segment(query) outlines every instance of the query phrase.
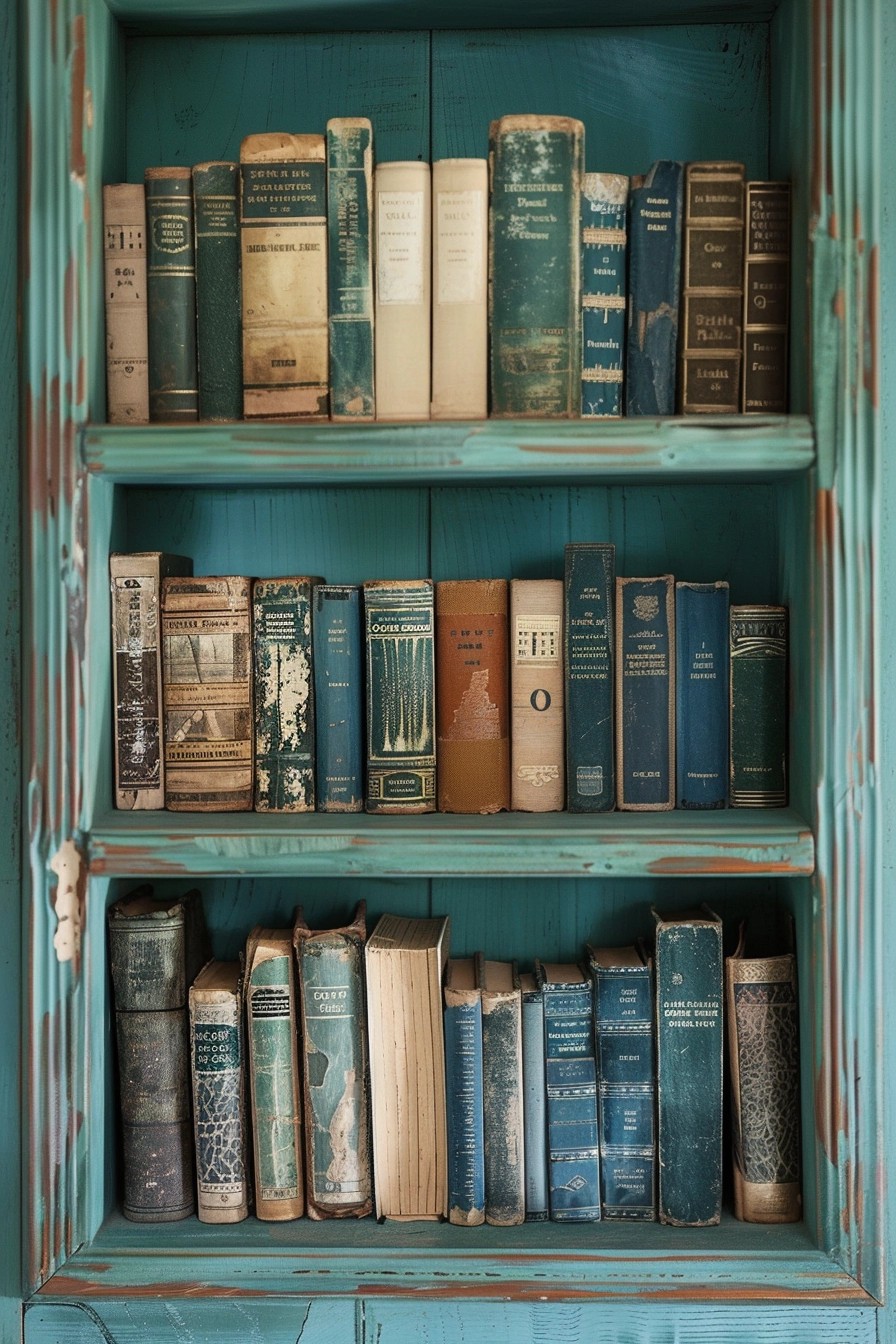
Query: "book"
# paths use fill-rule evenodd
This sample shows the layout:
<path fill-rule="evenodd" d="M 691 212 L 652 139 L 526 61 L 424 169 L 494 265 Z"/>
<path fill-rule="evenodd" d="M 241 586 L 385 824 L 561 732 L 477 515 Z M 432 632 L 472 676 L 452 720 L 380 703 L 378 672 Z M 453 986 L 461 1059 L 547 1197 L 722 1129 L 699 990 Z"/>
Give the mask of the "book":
<path fill-rule="evenodd" d="M 199 1221 L 218 1224 L 242 1221 L 247 1217 L 250 1197 L 247 1151 L 247 1127 L 245 1097 L 245 1046 L 242 1016 L 242 975 L 239 963 L 210 960 L 200 971 L 189 990 L 190 1042 Z"/>
<path fill-rule="evenodd" d="M 367 685 L 367 789 L 366 808 L 368 812 L 423 813 L 435 810 L 434 602 L 432 581 L 423 579 L 402 581 L 371 581 L 364 584 Z"/>
<path fill-rule="evenodd" d="M 508 583 L 504 580 L 441 581 L 435 585 L 436 682 L 439 690 L 436 702 L 438 773 L 438 809 L 444 812 L 493 814 L 510 807 L 510 756 L 508 630 Z"/>
<path fill-rule="evenodd" d="M 111 620 L 112 625 L 114 730 L 114 788 L 116 808 L 128 810 L 162 809 L 165 804 L 165 781 L 162 742 L 162 673 L 160 612 L 162 580 L 170 576 L 191 574 L 192 562 L 185 557 L 156 552 L 127 554 L 113 553 L 110 558 Z"/>
<path fill-rule="evenodd" d="M 791 209 L 791 187 L 789 182 L 752 181 L 746 184 L 746 239 L 745 244 L 743 333 L 744 349 L 741 410 L 747 413 L 784 414 L 788 409 Z"/>
<path fill-rule="evenodd" d="M 177 166 L 145 169 L 145 190 L 147 241 L 147 291 L 149 420 L 156 422 L 187 423 L 198 419 L 198 373 L 197 368 L 195 251 L 191 168 Z"/>
<path fill-rule="evenodd" d="M 547 1110 L 545 1064 L 544 991 L 534 972 L 522 972 L 520 976 L 523 1091 L 525 1198 L 525 1221 L 546 1221 L 549 1216 L 547 1136 Z"/>
<path fill-rule="evenodd" d="M 681 279 L 681 232 L 683 201 L 683 164 L 663 159 L 654 163 L 646 176 L 631 178 L 629 218 L 629 289 L 625 384 L 626 414 L 657 416 L 674 414 L 676 407 L 679 294 Z"/>
<path fill-rule="evenodd" d="M 723 994 L 722 925 L 718 917 L 705 904 L 700 909 L 667 916 L 654 911 L 655 924 L 658 1172 L 659 1221 L 678 1226 L 705 1226 L 719 1223 L 722 1191 L 722 1124 Z"/>
<path fill-rule="evenodd" d="M 149 421 L 146 203 L 144 184 L 123 183 L 103 186 L 104 286 L 106 349 L 106 413 L 109 424 L 143 424 Z"/>
<path fill-rule="evenodd" d="M 328 282 L 330 387 L 330 408 L 332 420 L 356 422 L 375 419 L 374 362 L 373 237 L 373 131 L 369 118 L 331 118 L 326 125 L 327 165 Z"/>
<path fill-rule="evenodd" d="M 589 948 L 588 952 L 594 999 L 596 1061 L 598 1079 L 602 1217 L 609 1220 L 655 1221 L 656 1217 L 656 1089 L 653 967 L 640 947 Z"/>
<path fill-rule="evenodd" d="M 665 575 L 654 578 L 616 578 L 616 702 L 617 806 L 623 810 L 670 810 L 675 804 L 675 589 L 673 576 Z"/>
<path fill-rule="evenodd" d="M 745 165 L 731 162 L 696 162 L 687 164 L 685 171 L 684 239 L 680 371 L 680 411 L 684 413 L 737 413 L 740 407 L 743 326 Z"/>
<path fill-rule="evenodd" d="M 522 1059 L 522 1027 L 520 982 L 515 962 L 487 960 L 477 953 L 476 973 L 481 995 L 482 1017 L 484 1164 L 485 1176 L 485 1222 L 499 1226 L 513 1226 L 525 1222 L 525 1159 Z"/>
<path fill-rule="evenodd" d="M 730 805 L 744 807 L 784 807 L 788 801 L 787 736 L 788 692 L 788 609 L 782 606 L 756 605 L 730 607 Z"/>
<path fill-rule="evenodd" d="M 252 620 L 254 661 L 255 763 L 254 804 L 256 812 L 305 812 L 314 810 L 315 724 L 312 649 L 312 587 L 322 581 L 312 576 L 255 579 L 252 584 Z"/>
<path fill-rule="evenodd" d="M 444 1016 L 446 1071 L 449 1222 L 463 1226 L 481 1225 L 485 1219 L 485 1185 L 482 1018 L 481 992 L 477 983 L 474 958 L 449 959 L 446 967 L 444 991 Z"/>
<path fill-rule="evenodd" d="M 511 805 L 514 810 L 538 812 L 563 810 L 565 798 L 565 776 L 563 642 L 563 582 L 559 580 L 512 580 L 510 584 L 511 628 L 511 758 L 512 766 Z"/>
<path fill-rule="evenodd" d="M 154 899 L 150 885 L 142 885 L 108 909 L 109 948 L 118 1055 L 119 1093 L 122 1122 L 124 1187 L 123 1212 L 133 1222 L 177 1221 L 194 1213 L 196 1204 L 190 1088 L 187 989 L 209 951 L 200 895 L 195 889 L 176 899 Z"/>
<path fill-rule="evenodd" d="M 431 383 L 431 176 L 429 163 L 413 161 L 380 163 L 375 167 L 375 382 L 377 420 L 428 420 L 430 415 Z"/>
<path fill-rule="evenodd" d="M 432 167 L 432 369 L 431 418 L 441 420 L 486 418 L 488 411 L 488 166 L 486 159 L 448 158 L 435 161 Z"/>
<path fill-rule="evenodd" d="M 581 250 L 579 197 L 584 164 L 584 127 L 580 121 L 560 116 L 509 115 L 491 122 L 489 134 L 490 189 L 489 293 L 492 415 L 502 417 L 578 417 L 581 409 Z"/>
<path fill-rule="evenodd" d="M 538 963 L 535 970 L 544 992 L 545 1064 L 547 1115 L 549 1196 L 550 1218 L 555 1221 L 598 1221 L 601 1216 L 601 1190 L 596 1067 L 591 982 L 576 963 Z"/>
<path fill-rule="evenodd" d="M 329 377 L 328 348 L 326 157 L 324 136 L 266 132 L 245 137 L 240 147 L 243 368 L 243 415 L 247 419 L 326 418 L 328 411 Z"/>
<path fill-rule="evenodd" d="M 253 757 L 253 731 L 252 666 L 249 605 L 250 581 L 243 577 L 165 578 L 162 585 L 162 616 L 165 804 L 168 809 L 190 811 L 237 811 L 252 809 Z"/>
<path fill-rule="evenodd" d="M 709 809 L 726 807 L 728 791 L 728 716 L 729 710 L 728 667 L 729 586 L 726 581 L 704 584 L 677 582 L 675 595 L 676 697 L 676 806 L 687 809 Z"/>
<path fill-rule="evenodd" d="M 297 1044 L 298 1015 L 292 953 L 292 930 L 254 927 L 248 938 L 245 956 L 245 986 L 248 1050 L 248 1065 L 255 1186 L 255 1214 L 261 1220 L 282 1221 L 300 1217 L 304 1213 L 303 1138 L 301 1089 Z"/>
<path fill-rule="evenodd" d="M 301 1004 L 307 1211 L 311 1219 L 363 1217 L 372 1211 L 373 1187 L 370 1123 L 368 1043 L 364 988 L 364 950 L 366 935 L 366 906 L 360 901 L 349 925 L 321 930 L 311 930 L 298 909 L 293 932 Z"/>
<path fill-rule="evenodd" d="M 627 176 L 610 173 L 583 173 L 581 198 L 582 256 L 582 389 L 581 415 L 586 418 L 618 417 L 622 415 L 627 289 L 627 216 L 629 181 Z"/>
<path fill-rule="evenodd" d="M 361 623 L 361 590 L 358 586 L 321 584 L 314 587 L 312 629 L 316 761 L 315 766 L 316 806 L 320 812 L 360 812 L 364 810 L 364 639 Z"/>
<path fill-rule="evenodd" d="M 194 165 L 192 176 L 195 227 L 198 385 L 198 414 L 201 421 L 222 422 L 236 421 L 242 418 L 242 332 L 239 212 L 239 165 L 231 162 L 213 161 Z"/>
<path fill-rule="evenodd" d="M 572 543 L 565 546 L 565 585 L 564 656 L 565 678 L 567 809 L 571 812 L 600 812 L 615 808 L 614 713 L 614 647 L 615 547 L 612 543 Z"/>
<path fill-rule="evenodd" d="M 442 1018 L 442 981 L 449 950 L 448 918 L 418 919 L 387 914 L 382 915 L 367 943 L 365 954 L 367 985 L 375 1203 L 376 1217 L 403 1220 L 442 1220 L 448 1216 L 447 1133 L 444 1036 Z"/>

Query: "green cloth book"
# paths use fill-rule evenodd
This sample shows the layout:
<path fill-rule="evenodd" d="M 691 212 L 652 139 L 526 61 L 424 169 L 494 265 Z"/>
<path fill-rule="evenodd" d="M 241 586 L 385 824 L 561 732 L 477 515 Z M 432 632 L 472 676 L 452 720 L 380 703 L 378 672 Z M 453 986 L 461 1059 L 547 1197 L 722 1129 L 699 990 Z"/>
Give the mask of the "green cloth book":
<path fill-rule="evenodd" d="M 328 287 L 331 419 L 357 422 L 375 419 L 372 239 L 373 192 L 373 130 L 368 118 L 333 118 L 326 123 L 327 169 Z"/>
<path fill-rule="evenodd" d="M 196 287 L 194 225 L 191 168 L 185 167 L 159 167 L 145 170 L 147 241 L 147 269 L 149 412 L 150 421 L 180 423 L 198 419 L 198 381 L 196 331 Z"/>
<path fill-rule="evenodd" d="M 229 162 L 207 162 L 193 167 L 193 189 L 195 224 L 198 380 L 199 418 L 204 421 L 233 421 L 242 418 L 242 358 L 238 164 Z"/>

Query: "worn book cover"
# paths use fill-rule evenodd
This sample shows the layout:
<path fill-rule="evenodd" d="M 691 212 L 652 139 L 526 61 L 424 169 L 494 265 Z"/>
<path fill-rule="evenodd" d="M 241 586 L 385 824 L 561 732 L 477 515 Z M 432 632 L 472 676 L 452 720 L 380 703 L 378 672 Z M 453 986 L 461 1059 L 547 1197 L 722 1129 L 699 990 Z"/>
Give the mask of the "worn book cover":
<path fill-rule="evenodd" d="M 106 352 L 106 395 L 107 419 L 110 424 L 145 424 L 149 418 L 147 275 L 146 220 L 145 190 L 143 184 L 123 183 L 103 186 L 103 216 Z"/>
<path fill-rule="evenodd" d="M 511 805 L 514 810 L 542 812 L 563 810 L 565 799 L 565 731 L 563 654 L 563 582 L 559 580 L 514 580 L 510 584 L 511 622 L 511 758 L 512 764 Z"/>
<path fill-rule="evenodd" d="M 199 419 L 203 421 L 224 422 L 239 420 L 242 416 L 242 334 L 239 214 L 239 165 L 229 162 L 207 162 L 194 165 L 192 176 L 195 224 Z"/>
<path fill-rule="evenodd" d="M 485 1222 L 499 1226 L 512 1226 L 525 1222 L 525 1151 L 523 1103 L 522 1008 L 519 976 L 515 962 L 490 961 L 477 954 L 476 961 L 477 982 L 481 991 L 483 1048 L 483 1111 L 485 1178 Z"/>
<path fill-rule="evenodd" d="M 623 393 L 627 287 L 627 216 L 629 180 L 625 175 L 607 173 L 584 173 L 582 181 L 581 206 L 582 247 L 582 392 L 581 415 L 586 418 L 617 417 L 623 415 Z"/>
<path fill-rule="evenodd" d="M 364 777 L 365 755 L 364 726 L 364 634 L 362 626 L 361 589 L 355 585 L 321 585 L 314 586 L 312 626 L 316 761 L 315 780 L 317 810 L 324 812 L 360 812 L 364 810 Z"/>
<path fill-rule="evenodd" d="M 549 1214 L 553 1221 L 598 1221 L 601 1216 L 600 1158 L 592 990 L 590 981 L 577 964 L 536 962 L 536 973 L 544 992 L 545 1059 L 548 1136 Z"/>
<path fill-rule="evenodd" d="M 483 1089 L 482 1018 L 481 992 L 477 983 L 474 958 L 449 959 L 446 969 L 444 995 L 448 1156 L 448 1182 L 449 1222 L 463 1226 L 474 1226 L 485 1222 L 485 1177 Z"/>
<path fill-rule="evenodd" d="M 784 807 L 788 800 L 788 608 L 781 606 L 759 605 L 755 606 L 731 606 L 730 614 L 730 804 L 742 807 Z"/>
<path fill-rule="evenodd" d="M 432 168 L 433 215 L 432 226 L 432 389 L 431 414 L 433 419 L 482 419 L 488 415 L 488 165 L 485 159 L 449 158 L 435 161 Z"/>
<path fill-rule="evenodd" d="M 571 812 L 601 812 L 615 808 L 614 711 L 614 648 L 615 546 L 610 543 L 572 543 L 565 546 L 565 591 L 564 660 L 566 687 L 566 753 L 567 809 Z"/>
<path fill-rule="evenodd" d="M 522 972 L 520 976 L 523 1073 L 525 1198 L 526 1221 L 546 1221 L 549 1216 L 546 1078 L 545 1071 L 544 990 L 534 972 Z"/>
<path fill-rule="evenodd" d="M 246 1111 L 246 1058 L 242 1011 L 243 1005 L 242 971 L 239 963 L 211 960 L 202 968 L 189 991 L 190 1037 L 199 1221 L 214 1223 L 240 1222 L 247 1217 L 250 1198 L 248 1167 L 248 1131 Z"/>
<path fill-rule="evenodd" d="M 623 810 L 670 810 L 675 804 L 675 584 L 673 576 L 665 575 L 653 578 L 616 578 L 616 735 L 618 807 Z"/>
<path fill-rule="evenodd" d="M 428 420 L 430 415 L 431 383 L 431 175 L 429 163 L 412 161 L 380 163 L 375 167 L 375 372 L 376 416 L 378 420 Z"/>
<path fill-rule="evenodd" d="M 355 422 L 373 420 L 375 410 L 374 379 L 373 220 L 373 129 L 368 118 L 331 118 L 326 125 L 327 163 L 328 284 L 330 363 L 330 407 L 332 420 Z"/>
<path fill-rule="evenodd" d="M 254 663 L 255 754 L 254 810 L 273 812 L 303 812 L 315 810 L 315 729 L 312 642 L 312 590 L 322 579 L 304 576 L 253 580 L 252 589 L 252 620 Z"/>
<path fill-rule="evenodd" d="M 744 352 L 741 409 L 748 413 L 783 414 L 788 410 L 791 215 L 791 185 L 787 181 L 752 181 L 746 185 L 746 236 L 744 274 Z"/>
<path fill-rule="evenodd" d="M 646 175 L 631 180 L 629 218 L 629 289 L 625 392 L 627 415 L 672 416 L 676 409 L 678 333 L 681 274 L 681 235 L 683 204 L 683 163 L 664 160 L 655 162 Z"/>
<path fill-rule="evenodd" d="M 676 788 L 677 806 L 686 809 L 712 809 L 726 807 L 728 791 L 728 670 L 729 584 L 724 581 L 704 584 L 676 582 Z"/>
<path fill-rule="evenodd" d="M 156 422 L 187 423 L 198 419 L 198 370 L 197 365 L 195 248 L 191 168 L 178 166 L 145 169 L 145 185 L 147 240 L 147 275 L 149 419 Z"/>

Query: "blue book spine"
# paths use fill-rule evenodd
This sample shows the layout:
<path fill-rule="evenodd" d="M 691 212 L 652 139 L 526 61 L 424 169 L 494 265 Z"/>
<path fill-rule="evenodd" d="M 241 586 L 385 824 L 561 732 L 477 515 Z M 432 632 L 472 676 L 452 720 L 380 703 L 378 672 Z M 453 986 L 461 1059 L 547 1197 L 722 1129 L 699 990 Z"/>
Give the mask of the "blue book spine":
<path fill-rule="evenodd" d="M 485 1216 L 485 1188 L 483 1110 L 482 1025 L 481 1002 L 477 993 L 473 1001 L 452 1002 L 452 992 L 446 985 L 444 1018 L 446 1063 L 449 1222 L 469 1226 L 483 1224 Z"/>
<path fill-rule="evenodd" d="M 335 118 L 327 122 L 327 176 L 328 272 L 331 416 L 333 420 L 366 421 L 375 419 L 372 250 L 373 133 L 370 121 L 365 118 Z"/>
<path fill-rule="evenodd" d="M 545 1057 L 548 1132 L 549 1205 L 552 1221 L 597 1221 L 601 1218 L 600 1167 L 591 985 L 588 981 L 557 980 L 547 976 L 544 982 Z"/>
<path fill-rule="evenodd" d="M 317 810 L 325 812 L 361 812 L 364 805 L 363 664 L 360 588 L 349 585 L 319 585 L 314 588 L 312 630 L 317 757 L 316 762 L 316 788 Z"/>
<path fill-rule="evenodd" d="M 601 812 L 615 808 L 614 734 L 613 617 L 615 590 L 615 547 L 611 544 L 572 543 L 565 547 L 565 649 L 566 699 L 567 809 L 571 812 Z"/>
<path fill-rule="evenodd" d="M 713 809 L 725 807 L 727 802 L 729 693 L 728 668 L 729 585 L 725 582 L 698 584 L 679 582 L 676 586 L 676 754 L 677 806 L 688 809 Z"/>
<path fill-rule="evenodd" d="M 616 584 L 616 705 L 617 805 L 624 810 L 670 810 L 674 805 L 675 765 L 675 637 L 674 580 L 671 574 L 654 578 L 618 578 Z"/>
<path fill-rule="evenodd" d="M 628 415 L 670 416 L 676 409 L 678 320 L 681 273 L 681 242 L 683 207 L 683 163 L 672 161 L 657 161 L 643 179 L 633 179 L 630 194 L 629 235 L 630 266 L 627 346 L 626 351 L 626 411 Z"/>
<path fill-rule="evenodd" d="M 617 417 L 623 414 L 623 367 L 626 319 L 626 246 L 629 179 L 624 175 L 588 173 L 583 175 L 581 196 L 583 317 L 582 416 L 586 418 Z"/>
<path fill-rule="evenodd" d="M 527 973 L 521 977 L 524 1116 L 525 1199 L 527 1221 L 542 1221 L 548 1219 L 547 1138 L 544 1014 L 543 990 L 535 983 L 535 977 Z"/>

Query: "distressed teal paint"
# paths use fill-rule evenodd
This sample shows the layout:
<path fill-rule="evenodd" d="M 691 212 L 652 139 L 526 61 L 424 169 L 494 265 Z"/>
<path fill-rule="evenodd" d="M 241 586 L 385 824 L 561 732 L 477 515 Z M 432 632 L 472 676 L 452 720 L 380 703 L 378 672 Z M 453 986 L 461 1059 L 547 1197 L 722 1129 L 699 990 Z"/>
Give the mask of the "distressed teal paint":
<path fill-rule="evenodd" d="M 355 1331 L 356 1306 L 343 1302 L 312 1301 L 295 1297 L 290 1300 L 268 1301 L 182 1301 L 177 1304 L 144 1299 L 120 1299 L 100 1304 L 34 1302 L 25 1313 L 25 1344 L 151 1344 L 216 1344 L 231 1337 L 249 1344 L 316 1344 L 361 1341 Z"/>

